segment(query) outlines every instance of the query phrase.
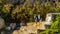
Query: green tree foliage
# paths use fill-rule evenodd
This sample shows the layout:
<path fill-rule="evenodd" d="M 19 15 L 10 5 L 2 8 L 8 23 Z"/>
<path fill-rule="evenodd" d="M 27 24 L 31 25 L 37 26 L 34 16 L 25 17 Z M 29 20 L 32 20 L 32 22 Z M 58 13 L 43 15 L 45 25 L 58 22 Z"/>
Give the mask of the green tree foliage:
<path fill-rule="evenodd" d="M 2 0 L 0 0 L 0 3 L 2 3 Z"/>
<path fill-rule="evenodd" d="M 33 15 L 36 14 L 38 15 L 39 14 L 43 16 L 45 18 L 47 13 L 55 12 L 59 12 L 60 10 L 59 5 L 60 3 L 56 2 L 55 1 L 56 6 L 54 6 L 49 2 L 47 2 L 41 5 L 38 1 L 37 1 L 32 4 L 31 4 L 30 0 L 27 1 L 23 4 L 18 5 L 16 4 L 17 5 L 12 4 L 8 3 L 10 4 L 6 4 L 0 3 L 0 6 L 3 8 L 0 8 L 0 12 L 1 16 L 2 17 L 6 20 L 4 21 L 12 22 L 13 20 L 13 22 L 17 21 L 21 22 L 19 21 L 27 21 L 25 22 L 29 21 L 27 22 L 32 21 L 34 20 Z M 1 0 L 0 1 L 3 2 Z"/>
<path fill-rule="evenodd" d="M 57 32 L 60 33 L 60 15 L 56 15 L 55 20 L 56 18 L 55 22 L 54 20 L 51 21 L 53 21 L 50 28 L 51 29 L 46 29 L 46 31 L 39 33 L 42 34 L 50 34 L 48 33 L 53 34 Z"/>
<path fill-rule="evenodd" d="M 52 29 L 56 29 L 60 30 L 60 15 L 57 15 L 56 17 L 56 21 L 52 23 L 51 27 Z"/>

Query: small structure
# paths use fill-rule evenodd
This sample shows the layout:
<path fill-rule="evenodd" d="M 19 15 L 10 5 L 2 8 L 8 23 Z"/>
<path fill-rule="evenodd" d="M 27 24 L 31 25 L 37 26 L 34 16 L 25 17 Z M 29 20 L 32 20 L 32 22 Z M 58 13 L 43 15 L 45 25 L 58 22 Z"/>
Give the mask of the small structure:
<path fill-rule="evenodd" d="M 38 15 L 34 14 L 34 21 L 37 22 L 37 16 Z"/>
<path fill-rule="evenodd" d="M 47 25 L 51 25 L 52 17 L 55 15 L 59 15 L 60 13 L 48 13 L 46 16 L 46 20 L 45 24 Z"/>
<path fill-rule="evenodd" d="M 38 15 L 37 18 L 38 16 L 38 21 L 41 22 L 42 21 L 42 17 L 39 13 Z"/>
<path fill-rule="evenodd" d="M 40 14 L 36 15 L 38 14 L 34 14 L 34 20 L 35 22 L 39 22 L 42 21 L 42 18 Z"/>

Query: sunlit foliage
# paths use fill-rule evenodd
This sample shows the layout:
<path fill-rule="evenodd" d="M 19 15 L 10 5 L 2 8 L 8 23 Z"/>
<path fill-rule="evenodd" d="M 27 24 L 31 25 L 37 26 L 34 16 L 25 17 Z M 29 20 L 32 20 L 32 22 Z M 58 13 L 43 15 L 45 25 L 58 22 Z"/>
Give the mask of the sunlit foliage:
<path fill-rule="evenodd" d="M 20 21 L 27 21 L 28 20 L 28 23 L 29 21 L 34 21 L 33 15 L 34 16 L 34 14 L 37 14 L 37 15 L 39 14 L 45 18 L 47 13 L 52 13 L 52 12 L 60 12 L 60 8 L 59 5 L 60 3 L 59 2 L 55 2 L 56 6 L 53 6 L 50 2 L 46 2 L 41 5 L 39 1 L 35 1 L 33 4 L 31 4 L 30 0 L 28 0 L 22 4 L 18 5 L 17 4 L 11 4 L 11 3 L 3 4 L 3 3 L 1 3 L 2 5 L 0 5 L 0 6 L 2 6 L 2 8 L 0 8 L 1 9 L 0 12 L 2 16 L 1 17 L 3 17 L 4 19 L 9 20 L 10 19 L 10 20 L 13 20 L 15 22 L 15 21 L 19 21 L 20 22 Z M 2 13 L 2 12 L 4 12 Z M 5 15 L 3 16 L 3 15 Z M 8 18 L 10 18 L 8 19 Z M 7 18 L 7 19 L 6 18 Z M 10 22 L 11 22 L 11 21 Z"/>
<path fill-rule="evenodd" d="M 40 33 L 41 34 L 53 34 L 57 33 L 58 34 L 59 33 L 60 34 L 60 15 L 56 15 L 55 20 L 52 20 L 52 23 L 50 29 L 46 29 L 45 31 Z"/>

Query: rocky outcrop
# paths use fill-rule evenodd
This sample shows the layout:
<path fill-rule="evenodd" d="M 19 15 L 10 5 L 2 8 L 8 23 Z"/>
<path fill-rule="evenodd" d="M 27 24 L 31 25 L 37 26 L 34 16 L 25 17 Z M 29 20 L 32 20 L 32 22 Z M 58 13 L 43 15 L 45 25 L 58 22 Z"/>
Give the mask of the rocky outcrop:
<path fill-rule="evenodd" d="M 4 20 L 5 19 L 0 18 L 0 29 L 4 28 L 6 26 Z"/>

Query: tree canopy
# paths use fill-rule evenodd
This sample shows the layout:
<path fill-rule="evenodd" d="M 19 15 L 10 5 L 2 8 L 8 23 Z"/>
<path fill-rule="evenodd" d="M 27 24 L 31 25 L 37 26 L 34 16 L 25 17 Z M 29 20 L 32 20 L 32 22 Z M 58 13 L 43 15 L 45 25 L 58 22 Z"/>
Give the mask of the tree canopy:
<path fill-rule="evenodd" d="M 19 21 L 17 22 L 26 21 L 26 22 L 29 21 L 27 22 L 34 21 L 33 15 L 36 14 L 38 15 L 39 14 L 43 16 L 45 18 L 47 13 L 60 12 L 60 8 L 59 5 L 60 3 L 58 2 L 53 3 L 57 5 L 55 6 L 54 6 L 50 3 L 52 2 L 46 2 L 41 4 L 39 1 L 35 1 L 32 5 L 30 1 L 31 0 L 26 1 L 22 4 L 19 5 L 10 3 L 5 4 L 1 1 L 3 0 L 0 0 L 0 8 L 1 6 L 0 11 L 1 17 L 4 18 L 5 21 L 9 22 L 13 22 L 17 21 L 15 22 Z"/>

